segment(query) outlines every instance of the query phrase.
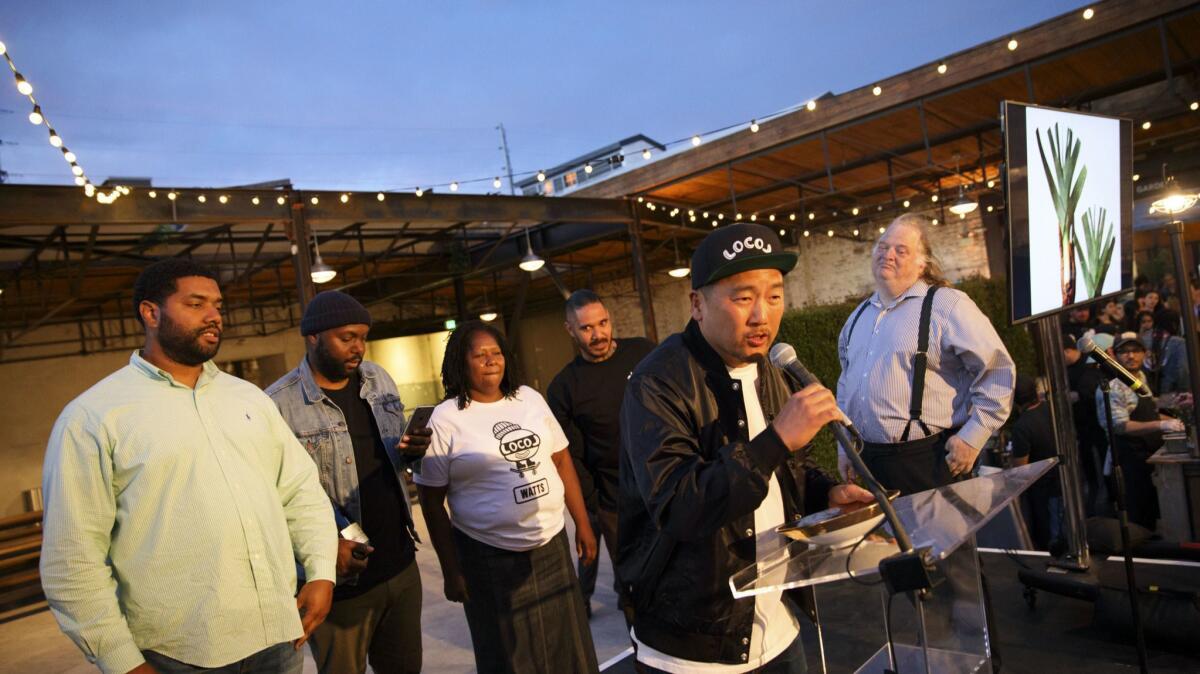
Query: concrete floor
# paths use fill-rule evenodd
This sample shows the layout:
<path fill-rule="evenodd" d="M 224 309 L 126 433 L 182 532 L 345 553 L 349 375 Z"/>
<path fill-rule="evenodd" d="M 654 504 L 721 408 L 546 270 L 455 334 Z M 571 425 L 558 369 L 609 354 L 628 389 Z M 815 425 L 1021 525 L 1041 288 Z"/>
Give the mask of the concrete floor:
<path fill-rule="evenodd" d="M 24 615 L 0 623 L 0 673 L 77 674 L 96 672 L 69 639 L 60 632 L 52 616 L 43 604 L 31 608 Z M 475 671 L 469 632 L 461 605 L 448 602 L 442 594 L 442 577 L 432 545 L 426 543 L 417 550 L 417 559 L 423 585 L 422 629 L 423 633 L 424 671 L 433 674 Z M 592 599 L 593 616 L 591 625 L 598 661 L 602 664 L 616 657 L 629 648 L 629 638 L 612 589 L 612 569 L 602 544 L 596 592 Z M 423 541 L 429 540 L 418 505 L 413 514 Z M 305 674 L 315 674 L 316 668 L 306 646 Z M 572 521 L 567 517 L 568 534 L 573 537 Z"/>

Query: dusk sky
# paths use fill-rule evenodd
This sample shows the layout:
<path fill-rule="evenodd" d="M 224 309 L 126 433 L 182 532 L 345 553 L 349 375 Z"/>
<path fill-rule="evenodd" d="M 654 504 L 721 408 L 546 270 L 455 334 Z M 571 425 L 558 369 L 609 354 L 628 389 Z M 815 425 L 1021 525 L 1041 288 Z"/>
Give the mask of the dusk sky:
<path fill-rule="evenodd" d="M 490 178 L 504 171 L 496 123 L 506 124 L 514 172 L 535 171 L 639 132 L 663 143 L 759 117 L 823 94 L 862 86 L 1084 6 L 1059 0 L 988 3 L 939 0 L 920 2 L 599 2 L 595 3 L 407 2 L 78 2 L 5 0 L 0 16 L 0 38 L 57 130 L 96 184 L 111 175 L 149 177 L 160 186 L 226 186 L 287 178 L 303 189 L 390 190 L 482 178 L 463 192 L 493 191 Z M 60 153 L 48 144 L 46 129 L 28 123 L 29 106 L 6 71 L 0 91 L 0 164 L 14 183 L 70 184 L 72 177 Z"/>

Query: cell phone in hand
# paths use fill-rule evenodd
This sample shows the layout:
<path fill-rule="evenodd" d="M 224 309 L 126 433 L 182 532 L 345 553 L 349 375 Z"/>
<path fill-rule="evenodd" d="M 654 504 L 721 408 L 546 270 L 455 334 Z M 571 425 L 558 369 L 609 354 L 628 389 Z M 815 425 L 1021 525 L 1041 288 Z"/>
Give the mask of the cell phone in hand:
<path fill-rule="evenodd" d="M 404 430 L 403 435 L 409 435 L 415 430 L 427 428 L 432 414 L 435 408 L 434 406 L 420 406 L 415 409 L 408 419 Z"/>

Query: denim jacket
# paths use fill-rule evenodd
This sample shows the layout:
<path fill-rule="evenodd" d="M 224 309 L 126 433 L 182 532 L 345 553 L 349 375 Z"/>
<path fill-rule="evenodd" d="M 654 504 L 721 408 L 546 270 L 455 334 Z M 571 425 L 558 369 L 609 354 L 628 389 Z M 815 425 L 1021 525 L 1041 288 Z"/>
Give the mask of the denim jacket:
<path fill-rule="evenodd" d="M 352 441 L 343 413 L 324 393 L 316 382 L 306 357 L 298 366 L 267 388 L 266 393 L 276 404 L 287 423 L 317 465 L 320 483 L 333 503 L 335 517 L 339 531 L 351 522 L 362 522 L 359 482 Z M 410 463 L 396 448 L 402 437 L 406 422 L 404 408 L 392 379 L 381 366 L 364 360 L 359 367 L 361 378 L 360 397 L 368 402 L 382 437 L 382 442 L 395 472 L 403 498 L 407 521 L 405 525 L 414 541 L 420 541 L 414 526 L 404 472 Z"/>

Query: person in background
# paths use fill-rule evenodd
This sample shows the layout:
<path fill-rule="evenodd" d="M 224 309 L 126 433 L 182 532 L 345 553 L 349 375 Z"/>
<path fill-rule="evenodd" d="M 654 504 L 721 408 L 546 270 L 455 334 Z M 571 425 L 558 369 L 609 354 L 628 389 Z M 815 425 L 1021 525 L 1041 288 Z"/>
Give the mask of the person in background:
<path fill-rule="evenodd" d="M 307 351 L 299 365 L 266 389 L 299 441 L 303 443 L 318 469 L 321 485 L 332 504 L 339 531 L 354 523 L 360 526 L 370 544 L 340 537 L 337 559 L 338 582 L 330 615 L 313 634 L 309 643 L 321 674 L 363 673 L 369 660 L 374 672 L 420 672 L 422 662 L 421 621 L 422 587 L 415 556 L 416 534 L 405 481 L 405 469 L 426 450 L 431 432 L 426 428 L 405 436 L 404 408 L 393 380 L 381 366 L 363 359 L 372 319 L 368 310 L 353 297 L 338 290 L 318 293 L 307 305 L 299 326 Z"/>
<path fill-rule="evenodd" d="M 1126 330 L 1136 329 L 1136 325 L 1131 325 L 1135 315 L 1141 308 L 1141 298 L 1153 287 L 1148 277 L 1144 275 L 1138 275 L 1135 280 L 1133 297 L 1125 302 L 1124 307 L 1124 311 L 1127 321 Z"/>
<path fill-rule="evenodd" d="M 415 477 L 425 520 L 442 569 L 446 599 L 464 604 L 478 671 L 515 673 L 598 672 L 596 654 L 565 531 L 564 508 L 574 520 L 576 552 L 583 564 L 595 564 L 597 546 L 564 434 L 548 405 L 534 389 L 521 385 L 517 366 L 502 335 L 495 327 L 477 320 L 460 324 L 449 336 L 441 370 L 446 399 L 436 407 L 431 420 L 433 439 Z"/>
<path fill-rule="evenodd" d="M 1157 492 L 1151 478 L 1151 470 L 1145 460 L 1163 445 L 1162 433 L 1183 431 L 1183 424 L 1177 419 L 1159 414 L 1153 397 L 1140 397 L 1132 389 L 1117 378 L 1110 380 L 1108 399 L 1111 405 L 1114 437 L 1114 458 L 1123 471 L 1126 488 L 1126 503 L 1129 520 L 1151 530 L 1155 528 L 1158 512 Z M 1146 381 L 1142 366 L 1146 353 L 1145 346 L 1135 333 L 1123 333 L 1116 341 L 1111 352 L 1125 369 Z M 1104 390 L 1098 389 L 1096 395 L 1097 415 L 1103 424 L 1106 419 Z"/>
<path fill-rule="evenodd" d="M 1075 306 L 1068 310 L 1066 315 L 1061 322 L 1061 329 L 1064 334 L 1081 335 L 1093 327 L 1092 307 L 1089 305 L 1080 304 Z"/>
<path fill-rule="evenodd" d="M 1162 305 L 1167 306 L 1173 304 L 1177 304 L 1178 296 L 1178 292 L 1177 281 L 1174 274 L 1166 273 L 1163 277 L 1162 281 L 1158 289 Z"/>
<path fill-rule="evenodd" d="M 848 318 L 839 336 L 838 348 L 842 369 L 837 388 L 838 403 L 864 438 L 863 458 L 876 478 L 887 488 L 909 494 L 941 486 L 970 473 L 982 447 L 1008 418 L 1016 367 L 991 323 L 966 293 L 948 287 L 928 241 L 925 217 L 907 213 L 895 219 L 877 242 L 871 259 L 876 291 Z M 853 480 L 853 472 L 843 447 L 839 447 L 839 469 L 844 477 Z M 926 334 L 927 350 L 918 345 L 921 334 Z"/>
<path fill-rule="evenodd" d="M 1039 397 L 1036 380 L 1026 375 L 1018 374 L 1014 391 L 1014 404 L 1020 411 L 1011 429 L 1008 448 L 1011 453 L 1013 466 L 1021 466 L 1057 456 L 1055 432 L 1052 423 L 1049 406 Z M 1049 551 L 1059 537 L 1061 521 L 1059 467 L 1056 466 L 1036 481 L 1025 493 L 1026 517 L 1036 549 Z"/>
<path fill-rule="evenodd" d="M 333 595 L 338 535 L 314 465 L 269 398 L 254 385 L 221 371 L 212 361 L 221 346 L 223 298 L 214 272 L 186 258 L 168 258 L 145 267 L 134 284 L 132 309 L 145 331 L 145 347 L 132 353 L 129 364 L 93 386 L 66 406 L 53 428 L 46 454 L 43 482 L 45 509 L 40 568 L 43 589 L 58 625 L 104 674 L 197 672 L 217 668 L 249 674 L 299 674 L 304 666 L 300 647 L 327 616 Z M 298 562 L 307 579 L 296 594 Z"/>
<path fill-rule="evenodd" d="M 1171 309 L 1164 309 L 1155 316 L 1154 325 L 1149 352 L 1155 364 L 1156 379 L 1155 392 L 1160 395 L 1190 391 L 1186 346 L 1183 338 L 1179 336 L 1181 321 L 1179 314 Z"/>
<path fill-rule="evenodd" d="M 1064 347 L 1064 357 L 1067 364 L 1067 373 L 1072 409 L 1080 455 L 1080 467 L 1083 472 L 1084 485 L 1088 492 L 1086 507 L 1089 515 L 1098 514 L 1106 501 L 1101 488 L 1105 485 L 1103 477 L 1103 459 L 1108 451 L 1107 437 L 1096 414 L 1095 396 L 1104 374 L 1091 358 L 1084 356 L 1074 343 L 1066 343 Z M 1108 352 L 1113 343 L 1113 336 L 1106 333 L 1085 333 L 1080 342 L 1087 338 L 1092 339 L 1098 348 Z"/>
<path fill-rule="evenodd" d="M 611 561 L 616 559 L 617 501 L 620 434 L 619 423 L 620 408 L 626 386 L 634 368 L 655 346 L 651 341 L 640 337 L 618 339 L 613 336 L 613 329 L 607 310 L 596 294 L 589 290 L 576 290 L 566 301 L 564 326 L 579 354 L 555 376 L 547 390 L 547 401 L 568 438 L 569 447 L 581 485 L 593 530 L 606 546 Z M 586 565 L 580 563 L 578 571 L 587 613 L 591 616 L 591 597 L 595 588 L 598 564 Z M 618 575 L 614 572 L 614 582 L 619 604 L 628 622 L 632 622 L 632 608 Z"/>
<path fill-rule="evenodd" d="M 1114 297 L 1102 301 L 1096 306 L 1095 319 L 1092 328 L 1098 333 L 1114 335 L 1124 330 L 1125 315 L 1123 303 Z M 1078 337 L 1084 333 L 1075 333 Z"/>

